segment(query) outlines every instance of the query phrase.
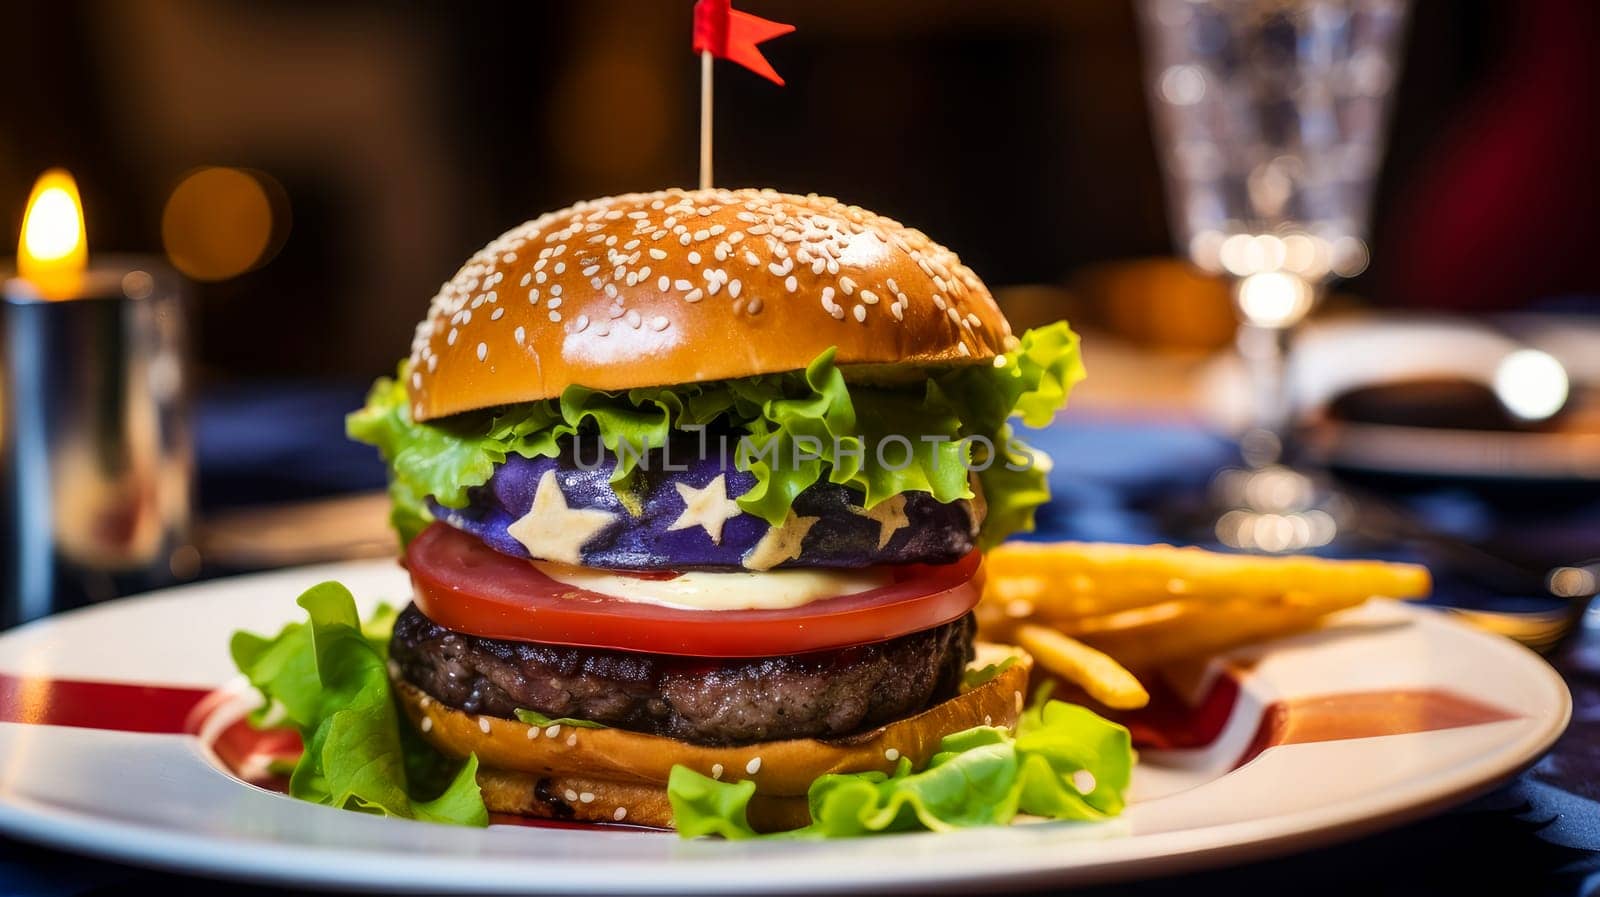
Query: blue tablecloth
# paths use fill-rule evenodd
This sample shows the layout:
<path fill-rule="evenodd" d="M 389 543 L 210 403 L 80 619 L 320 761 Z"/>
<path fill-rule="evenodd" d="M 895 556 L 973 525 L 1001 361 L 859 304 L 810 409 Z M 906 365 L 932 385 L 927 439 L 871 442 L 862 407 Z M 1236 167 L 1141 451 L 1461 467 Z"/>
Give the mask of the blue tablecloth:
<path fill-rule="evenodd" d="M 1336 847 L 1260 863 L 1088 892 L 1110 894 L 1457 894 L 1585 894 L 1600 886 L 1600 629 L 1579 633 L 1554 660 L 1572 686 L 1576 708 L 1572 727 L 1550 755 L 1507 787 L 1433 819 Z M 1156 422 L 1069 417 L 1065 422 L 1033 437 L 1054 457 L 1054 501 L 1040 516 L 1038 537 L 1146 542 L 1178 540 L 1170 509 L 1199 494 L 1214 469 L 1232 459 L 1230 444 L 1193 426 Z M 360 388 L 281 388 L 234 391 L 201 404 L 198 425 L 202 504 L 211 508 L 372 487 L 382 483 L 382 471 L 366 448 L 344 444 L 341 437 L 341 413 L 360 401 Z M 220 886 L 233 894 L 279 894 L 273 889 L 249 888 L 100 862 L 0 839 L 0 895 L 214 894 Z M 1445 526 L 1500 513 L 1467 494 L 1433 492 L 1414 496 L 1411 507 Z M 1592 504 L 1565 512 L 1565 531 L 1596 532 Z M 1452 584 L 1469 579 L 1443 570 L 1440 600 L 1484 601 Z"/>

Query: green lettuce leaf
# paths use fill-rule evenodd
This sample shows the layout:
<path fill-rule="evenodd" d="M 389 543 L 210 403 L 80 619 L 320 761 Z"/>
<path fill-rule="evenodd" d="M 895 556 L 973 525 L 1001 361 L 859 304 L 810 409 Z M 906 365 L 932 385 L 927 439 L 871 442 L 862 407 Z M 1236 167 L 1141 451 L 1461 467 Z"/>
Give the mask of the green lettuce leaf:
<path fill-rule="evenodd" d="M 518 720 L 531 726 L 546 727 L 554 725 L 567 726 L 577 728 L 604 729 L 610 727 L 594 721 L 564 717 L 552 718 L 537 711 L 524 709 L 516 709 L 513 714 Z"/>
<path fill-rule="evenodd" d="M 290 796 L 316 803 L 389 816 L 465 825 L 487 826 L 488 817 L 476 781 L 477 758 L 454 765 L 433 751 L 408 725 L 402 725 L 386 669 L 388 640 L 395 616 L 394 609 L 383 606 L 365 626 L 358 619 L 352 594 L 338 582 L 325 582 L 308 589 L 297 601 L 308 614 L 309 622 L 290 624 L 272 638 L 236 631 L 229 646 L 235 664 L 266 701 L 250 718 L 256 725 L 287 723 L 298 729 L 305 748 L 290 777 Z"/>
<path fill-rule="evenodd" d="M 717 781 L 680 765 L 669 776 L 668 793 L 680 837 L 715 835 L 732 840 L 758 837 L 829 838 L 915 830 L 939 831 L 1010 823 L 1019 813 L 1063 820 L 1098 821 L 1121 814 L 1135 758 L 1128 730 L 1084 708 L 1059 701 L 1040 700 L 1021 717 L 1014 733 L 995 727 L 978 727 L 944 737 L 939 750 L 922 770 L 914 770 L 909 760 L 903 757 L 892 775 L 876 772 L 823 775 L 811 785 L 807 796 L 812 822 L 805 828 L 762 836 L 753 831 L 746 816 L 755 783 Z"/>
<path fill-rule="evenodd" d="M 1048 499 L 1045 458 L 1014 437 L 1007 420 L 1015 415 L 1034 427 L 1047 423 L 1083 374 L 1076 335 L 1062 322 L 1026 332 L 999 363 L 932 372 L 920 387 L 893 389 L 848 382 L 829 349 L 802 371 L 716 382 L 606 392 L 572 386 L 558 398 L 420 423 L 411 420 L 402 367 L 396 379 L 379 379 L 364 406 L 346 420 L 349 437 L 375 446 L 391 468 L 392 523 L 406 542 L 431 519 L 424 499 L 430 496 L 445 507 L 465 507 L 470 489 L 487 481 L 497 465 L 513 454 L 531 458 L 557 455 L 565 439 L 589 431 L 618 457 L 611 478 L 625 506 L 631 501 L 627 486 L 643 455 L 686 427 L 720 424 L 743 439 L 733 462 L 756 478 L 756 485 L 736 499 L 742 509 L 780 525 L 800 492 L 822 480 L 860 491 L 867 509 L 903 492 L 927 492 L 943 503 L 972 497 L 965 455 L 973 452 L 978 481 L 989 511 L 979 542 L 986 547 L 1033 525 L 1034 509 Z"/>

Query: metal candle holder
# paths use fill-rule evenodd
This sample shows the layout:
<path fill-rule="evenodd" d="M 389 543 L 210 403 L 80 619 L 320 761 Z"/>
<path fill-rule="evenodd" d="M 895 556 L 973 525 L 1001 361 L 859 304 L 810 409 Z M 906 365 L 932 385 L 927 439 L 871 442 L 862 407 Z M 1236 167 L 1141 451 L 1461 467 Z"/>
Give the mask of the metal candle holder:
<path fill-rule="evenodd" d="M 31 620 L 56 611 L 171 582 L 192 574 L 198 559 L 188 542 L 193 455 L 185 408 L 183 300 L 179 279 L 170 270 L 141 258 L 105 256 L 85 272 L 81 287 L 68 298 L 43 298 L 28 281 L 7 277 L 0 300 L 0 437 L 0 627 Z"/>

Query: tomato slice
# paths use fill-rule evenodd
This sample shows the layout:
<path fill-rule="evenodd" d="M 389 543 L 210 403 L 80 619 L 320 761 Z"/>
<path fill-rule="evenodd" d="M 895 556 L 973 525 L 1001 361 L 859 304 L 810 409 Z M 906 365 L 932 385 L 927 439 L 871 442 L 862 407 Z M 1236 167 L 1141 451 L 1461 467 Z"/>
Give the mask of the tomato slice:
<path fill-rule="evenodd" d="M 410 544 L 406 557 L 420 611 L 439 624 L 453 630 L 496 639 L 703 657 L 754 657 L 784 655 L 877 642 L 928 629 L 959 618 L 974 608 L 980 594 L 977 551 L 949 565 L 906 565 L 892 568 L 892 582 L 879 588 L 785 609 L 696 611 L 624 600 L 559 582 L 526 561 L 501 554 L 469 535 L 436 521 Z"/>

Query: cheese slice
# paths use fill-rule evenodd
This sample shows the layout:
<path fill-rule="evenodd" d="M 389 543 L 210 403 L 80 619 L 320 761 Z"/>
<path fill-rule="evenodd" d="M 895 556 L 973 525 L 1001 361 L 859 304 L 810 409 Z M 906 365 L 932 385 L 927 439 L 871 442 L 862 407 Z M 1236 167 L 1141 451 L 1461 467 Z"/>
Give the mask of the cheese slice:
<path fill-rule="evenodd" d="M 805 569 L 750 572 L 686 571 L 671 579 L 647 579 L 609 571 L 534 561 L 534 566 L 549 577 L 565 584 L 624 600 L 682 609 L 707 611 L 794 608 L 828 598 L 858 593 L 888 585 L 892 577 L 883 569 L 847 570 Z"/>

